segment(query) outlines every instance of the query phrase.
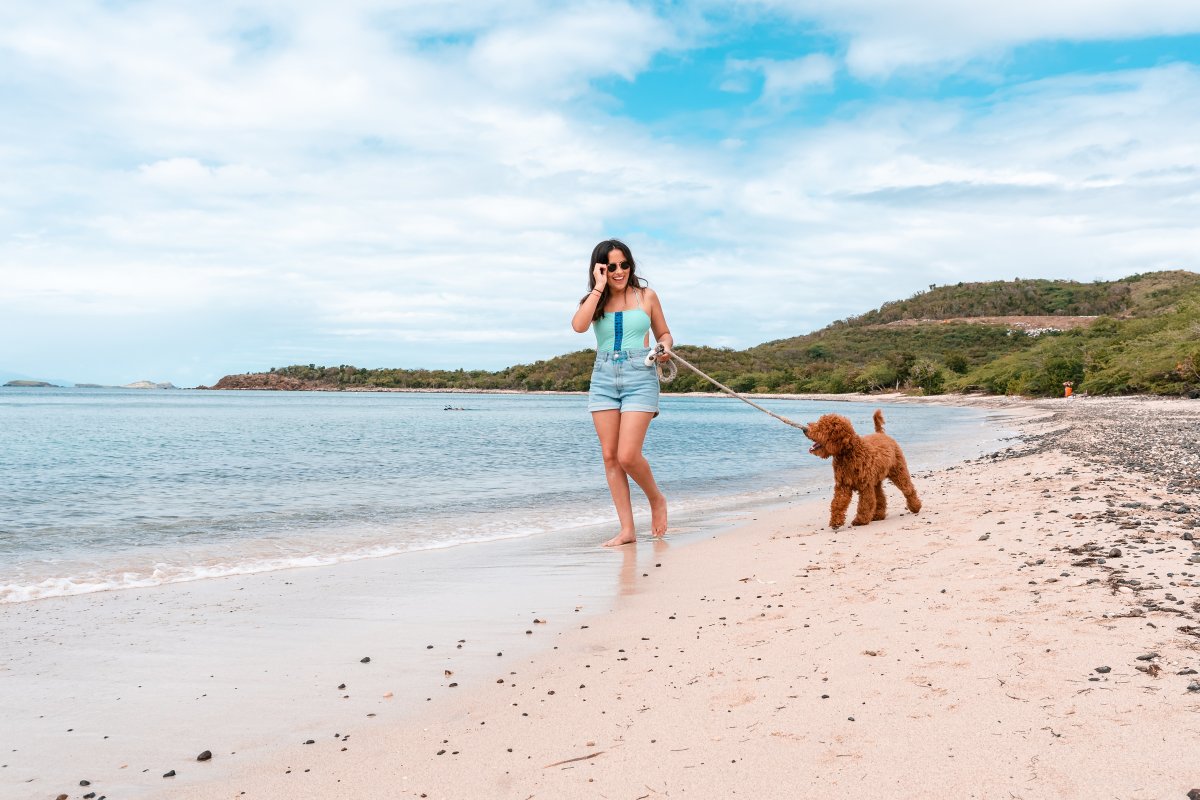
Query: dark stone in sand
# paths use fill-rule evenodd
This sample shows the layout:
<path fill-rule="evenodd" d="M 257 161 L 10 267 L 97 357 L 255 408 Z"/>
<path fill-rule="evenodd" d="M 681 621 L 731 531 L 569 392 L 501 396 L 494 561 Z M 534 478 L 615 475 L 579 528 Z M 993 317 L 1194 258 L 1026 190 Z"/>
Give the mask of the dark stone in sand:
<path fill-rule="evenodd" d="M 1190 531 L 1183 533 L 1182 539 L 1189 541 L 1193 541 L 1195 537 Z"/>
<path fill-rule="evenodd" d="M 1200 800 L 1200 789 L 1192 789 L 1187 793 L 1188 800 Z"/>
<path fill-rule="evenodd" d="M 1193 682 L 1188 685 L 1187 690 L 1190 692 L 1200 692 L 1200 683 Z"/>
<path fill-rule="evenodd" d="M 340 690 L 344 690 L 346 688 L 346 684 L 342 683 L 344 684 L 339 684 L 337 688 Z"/>
<path fill-rule="evenodd" d="M 210 750 L 205 750 L 198 755 L 196 761 L 206 761 L 212 759 L 212 754 Z"/>
<path fill-rule="evenodd" d="M 360 663 L 369 663 L 372 659 L 368 656 L 361 659 L 360 658 Z"/>
<path fill-rule="evenodd" d="M 1158 657 L 1158 655 L 1155 651 L 1150 653 L 1144 654 L 1137 657 L 1136 656 L 1136 660 L 1143 661 L 1150 661 Z"/>
<path fill-rule="evenodd" d="M 1120 558 L 1122 555 L 1122 551 L 1118 548 L 1112 548 L 1108 553 L 1108 557 L 1113 558 Z"/>
<path fill-rule="evenodd" d="M 165 778 L 169 778 L 174 777 L 176 776 L 176 772 L 175 770 L 171 770 L 166 773 L 164 773 L 162 777 Z"/>
<path fill-rule="evenodd" d="M 1106 674 L 1111 672 L 1111 667 L 1107 666 L 1101 666 L 1094 669 L 1097 673 Z"/>
<path fill-rule="evenodd" d="M 84 780 L 80 780 L 79 785 L 85 787 L 90 785 L 90 781 L 89 781 L 85 779 Z"/>
<path fill-rule="evenodd" d="M 1193 675 L 1198 674 L 1196 670 L 1191 668 L 1187 668 L 1178 672 L 1177 674 L 1182 676 L 1183 675 Z"/>
<path fill-rule="evenodd" d="M 314 740 L 310 739 L 305 741 L 303 744 L 306 745 L 310 745 L 315 743 Z"/>
<path fill-rule="evenodd" d="M 97 794 L 93 791 L 83 795 L 84 800 L 91 800 L 91 798 L 95 798 Z"/>

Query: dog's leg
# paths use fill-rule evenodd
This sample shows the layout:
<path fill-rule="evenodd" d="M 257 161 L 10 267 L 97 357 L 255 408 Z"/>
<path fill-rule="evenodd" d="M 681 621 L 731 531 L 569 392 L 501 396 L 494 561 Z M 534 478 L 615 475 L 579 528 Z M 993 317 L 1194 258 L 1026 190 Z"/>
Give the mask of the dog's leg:
<path fill-rule="evenodd" d="M 905 495 L 907 508 L 914 514 L 921 510 L 922 505 L 911 479 L 906 462 L 901 454 L 889 474 L 888 478 Z"/>
<path fill-rule="evenodd" d="M 837 483 L 831 505 L 830 527 L 836 529 L 845 524 L 846 511 L 852 498 L 852 490 L 850 486 Z"/>
<path fill-rule="evenodd" d="M 869 486 L 860 488 L 859 493 L 859 499 L 855 516 L 851 524 L 855 526 L 860 526 L 868 524 L 872 519 L 874 515 L 876 503 L 876 495 L 873 487 Z"/>
<path fill-rule="evenodd" d="M 873 516 L 873 520 L 882 520 L 886 518 L 887 508 L 887 503 L 886 496 L 883 489 L 882 481 L 875 485 L 874 491 L 875 497 L 875 508 Z"/>

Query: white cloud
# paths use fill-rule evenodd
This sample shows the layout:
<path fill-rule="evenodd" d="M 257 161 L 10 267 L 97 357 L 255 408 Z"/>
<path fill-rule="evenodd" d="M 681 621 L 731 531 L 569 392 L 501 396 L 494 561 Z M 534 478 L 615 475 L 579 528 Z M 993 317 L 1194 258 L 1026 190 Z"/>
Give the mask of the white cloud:
<path fill-rule="evenodd" d="M 673 135 L 619 116 L 591 81 L 633 76 L 665 48 L 685 47 L 688 34 L 632 5 L 419 4 L 403 15 L 381 2 L 327 4 L 173 7 L 21 4 L 0 9 L 0 68 L 20 77 L 21 97 L 0 118 L 0 342 L 62 342 L 61 331 L 76 331 L 68 352 L 82 364 L 146 358 L 150 341 L 160 362 L 210 370 L 203 382 L 279 358 L 379 365 L 497 367 L 589 346 L 566 325 L 586 285 L 586 256 L 601 237 L 627 234 L 681 341 L 739 347 L 803 332 L 935 282 L 1035 275 L 1092 279 L 1163 267 L 1197 267 L 1200 206 L 1200 71 L 1182 66 L 1025 82 L 980 101 L 891 100 L 848 107 L 824 122 L 795 124 L 784 116 L 712 141 Z M 761 104 L 794 102 L 830 85 L 838 68 L 827 56 L 746 60 L 729 75 L 763 75 Z M 855 0 L 855 31 L 879 36 L 892 12 Z M 951 27 L 976 25 L 951 7 L 917 2 L 916 17 L 944 11 Z M 944 60 L 951 51 L 931 33 L 916 64 Z M 265 25 L 273 31 L 247 50 L 237 32 Z M 172 378 L 168 372 L 137 368 L 138 377 Z M 25 343 L 26 359 L 53 356 Z"/>
<path fill-rule="evenodd" d="M 810 54 L 797 59 L 781 60 L 764 58 L 748 59 L 728 59 L 721 87 L 724 91 L 745 92 L 750 91 L 749 74 L 762 73 L 762 89 L 759 99 L 766 105 L 777 105 L 785 103 L 800 94 L 818 89 L 826 89 L 832 86 L 837 67 L 833 58 L 823 54 Z"/>
<path fill-rule="evenodd" d="M 866 78 L 885 78 L 901 68 L 932 68 L 949 69 L 975 58 L 997 58 L 1010 48 L 1032 42 L 1056 40 L 1085 41 L 1200 33 L 1200 5 L 1190 0 L 1060 0 L 1046 3 L 1039 0 L 904 0 L 841 0 L 835 4 L 820 0 L 743 0 L 741 5 L 785 14 L 849 38 L 845 62 L 852 72 Z"/>
<path fill-rule="evenodd" d="M 548 93 L 554 99 L 563 99 L 582 92 L 589 77 L 610 75 L 632 80 L 656 53 L 674 43 L 672 32 L 664 22 L 649 12 L 621 3 L 575 5 L 536 21 L 528 20 L 487 33 L 473 46 L 470 58 L 475 74 L 480 80 L 509 91 Z"/>

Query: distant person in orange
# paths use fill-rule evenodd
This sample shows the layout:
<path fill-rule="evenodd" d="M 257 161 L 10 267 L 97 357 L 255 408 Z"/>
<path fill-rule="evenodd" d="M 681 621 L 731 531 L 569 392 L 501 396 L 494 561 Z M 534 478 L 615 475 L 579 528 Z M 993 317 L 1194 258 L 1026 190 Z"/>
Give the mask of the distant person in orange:
<path fill-rule="evenodd" d="M 1072 397 L 1073 393 L 1073 384 L 1070 380 L 1063 383 L 1064 389 L 1064 397 L 1068 398 Z"/>

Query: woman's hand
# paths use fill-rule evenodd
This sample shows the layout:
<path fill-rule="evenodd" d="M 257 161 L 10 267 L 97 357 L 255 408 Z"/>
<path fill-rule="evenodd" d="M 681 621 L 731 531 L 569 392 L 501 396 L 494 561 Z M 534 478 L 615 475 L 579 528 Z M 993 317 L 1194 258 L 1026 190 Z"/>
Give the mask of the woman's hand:
<path fill-rule="evenodd" d="M 667 346 L 662 344 L 663 350 L 656 358 L 657 362 L 662 363 L 669 361 L 672 356 L 672 350 Z"/>
<path fill-rule="evenodd" d="M 607 281 L 607 264 L 597 262 L 594 267 L 593 274 L 595 281 L 595 289 L 602 291 L 605 289 Z"/>

